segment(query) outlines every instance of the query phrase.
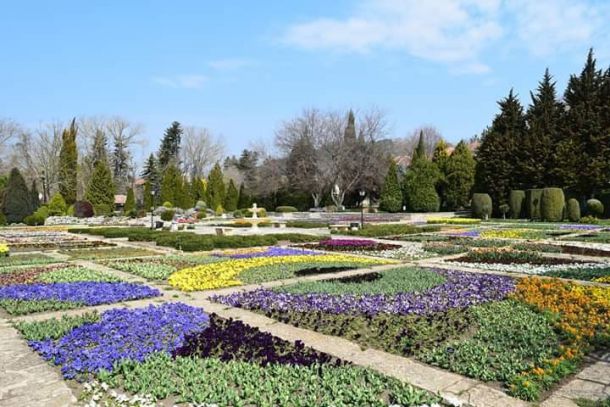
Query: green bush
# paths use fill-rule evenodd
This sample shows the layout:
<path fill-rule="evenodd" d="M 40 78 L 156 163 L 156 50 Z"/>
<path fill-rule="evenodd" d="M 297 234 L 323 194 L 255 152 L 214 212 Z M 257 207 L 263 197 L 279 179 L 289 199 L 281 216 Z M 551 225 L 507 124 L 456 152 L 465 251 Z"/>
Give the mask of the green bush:
<path fill-rule="evenodd" d="M 205 219 L 207 216 L 207 214 L 205 210 L 199 210 L 201 211 L 197 212 L 197 219 Z"/>
<path fill-rule="evenodd" d="M 604 206 L 599 199 L 588 199 L 586 205 L 587 203 L 587 213 L 592 216 L 599 218 L 603 217 L 604 211 Z"/>
<path fill-rule="evenodd" d="M 233 217 L 236 218 L 243 218 L 244 216 L 243 212 L 241 211 L 243 210 L 235 210 L 233 213 Z"/>
<path fill-rule="evenodd" d="M 601 201 L 604 206 L 604 218 L 610 218 L 610 191 L 606 191 L 608 192 L 603 192 L 599 194 L 598 199 Z"/>
<path fill-rule="evenodd" d="M 167 210 L 162 213 L 161 214 L 160 216 L 163 221 L 172 221 L 175 214 L 175 211 L 173 210 Z"/>
<path fill-rule="evenodd" d="M 66 215 L 72 217 L 76 216 L 75 215 L 75 212 L 74 205 L 70 205 L 66 211 Z"/>
<path fill-rule="evenodd" d="M 278 206 L 275 210 L 275 212 L 282 213 L 296 212 L 298 211 L 296 207 L 290 206 Z"/>
<path fill-rule="evenodd" d="M 162 206 L 164 206 L 166 208 L 170 209 L 174 206 L 173 205 L 171 202 L 167 201 L 165 201 Z"/>
<path fill-rule="evenodd" d="M 57 192 L 52 198 L 48 206 L 49 216 L 64 216 L 67 210 L 67 206 L 65 201 L 62 195 Z"/>
<path fill-rule="evenodd" d="M 542 218 L 541 209 L 541 202 L 543 190 L 541 189 L 530 189 L 526 191 L 525 205 L 526 203 L 526 216 L 530 219 L 537 220 Z"/>
<path fill-rule="evenodd" d="M 509 213 L 510 209 L 510 206 L 507 204 L 503 204 L 499 206 L 499 210 L 502 215 L 503 218 L 506 218 L 506 214 Z"/>
<path fill-rule="evenodd" d="M 99 204 L 94 206 L 94 211 L 97 216 L 106 216 L 111 214 L 112 213 L 112 209 L 109 205 L 105 204 Z"/>
<path fill-rule="evenodd" d="M 7 225 L 7 221 L 6 217 L 3 212 L 0 211 L 0 226 L 4 226 Z"/>
<path fill-rule="evenodd" d="M 577 199 L 572 198 L 567 201 L 567 218 L 572 222 L 576 222 L 580 221 L 581 215 L 580 205 Z"/>
<path fill-rule="evenodd" d="M 489 194 L 483 193 L 475 193 L 472 197 L 472 205 L 471 203 L 473 217 L 483 219 L 487 219 L 491 217 L 493 206 L 492 200 Z"/>
<path fill-rule="evenodd" d="M 509 204 L 510 208 L 511 218 L 516 219 L 523 218 L 524 216 L 525 203 L 526 195 L 525 191 L 521 190 L 511 190 L 509 196 Z"/>
<path fill-rule="evenodd" d="M 352 231 L 342 231 L 341 234 L 358 236 L 371 237 L 394 236 L 428 232 L 433 232 L 440 231 L 440 226 L 430 225 L 419 227 L 409 224 L 396 224 L 374 225 L 365 225 L 363 229 Z"/>
<path fill-rule="evenodd" d="M 565 205 L 565 199 L 563 191 L 561 188 L 545 188 L 543 191 L 541 201 L 541 213 L 543 220 L 551 222 L 558 222 L 563 220 L 563 216 Z"/>

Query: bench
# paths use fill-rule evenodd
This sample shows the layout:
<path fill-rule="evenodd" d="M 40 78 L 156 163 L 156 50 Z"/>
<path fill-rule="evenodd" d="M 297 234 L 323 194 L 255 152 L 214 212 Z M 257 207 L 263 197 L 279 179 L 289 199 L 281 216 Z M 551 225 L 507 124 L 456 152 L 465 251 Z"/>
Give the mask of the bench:
<path fill-rule="evenodd" d="M 272 223 L 272 227 L 275 228 L 286 228 L 286 222 L 279 221 L 275 221 L 273 222 Z"/>
<path fill-rule="evenodd" d="M 232 229 L 226 228 L 216 228 L 215 231 L 217 236 L 222 236 L 229 235 L 232 233 Z"/>
<path fill-rule="evenodd" d="M 329 225 L 329 229 L 332 231 L 349 231 L 350 229 L 350 225 L 346 224 L 336 224 L 332 225 Z"/>

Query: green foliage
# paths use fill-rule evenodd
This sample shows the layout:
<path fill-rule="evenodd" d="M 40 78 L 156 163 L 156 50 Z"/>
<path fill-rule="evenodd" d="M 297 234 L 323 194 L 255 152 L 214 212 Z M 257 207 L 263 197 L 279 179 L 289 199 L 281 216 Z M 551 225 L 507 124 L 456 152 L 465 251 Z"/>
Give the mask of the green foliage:
<path fill-rule="evenodd" d="M 483 219 L 487 219 L 491 216 L 493 208 L 492 199 L 489 194 L 479 193 L 475 193 L 472 197 L 472 204 L 471 202 L 473 216 L 479 218 Z"/>
<path fill-rule="evenodd" d="M 56 340 L 62 337 L 76 327 L 86 324 L 98 322 L 100 317 L 96 311 L 76 316 L 62 315 L 61 319 L 52 318 L 43 321 L 27 322 L 17 322 L 15 326 L 20 332 L 25 339 L 29 341 Z"/>
<path fill-rule="evenodd" d="M 222 205 L 219 204 L 216 208 L 215 211 L 215 216 L 222 216 L 224 214 L 224 210 L 222 206 Z"/>
<path fill-rule="evenodd" d="M 510 209 L 510 206 L 507 204 L 503 204 L 499 206 L 499 211 L 503 218 L 506 218 L 506 214 L 509 213 Z"/>
<path fill-rule="evenodd" d="M 558 188 L 545 188 L 542 193 L 541 206 L 541 213 L 542 217 L 545 221 L 556 222 L 563 220 L 563 217 L 565 205 L 565 197 L 562 189 Z"/>
<path fill-rule="evenodd" d="M 440 204 L 440 199 L 436 191 L 435 186 L 441 174 L 435 164 L 423 156 L 419 158 L 414 158 L 410 167 L 405 175 L 403 182 L 403 190 L 408 209 L 415 212 L 435 212 L 439 210 Z"/>
<path fill-rule="evenodd" d="M 38 209 L 40 205 L 39 192 L 37 186 L 36 180 L 33 180 L 32 185 L 30 191 L 30 196 L 31 202 L 30 209 L 33 213 L 34 212 Z"/>
<path fill-rule="evenodd" d="M 127 192 L 127 194 L 125 204 L 123 209 L 124 213 L 130 214 L 129 213 L 136 210 L 135 197 L 133 189 L 134 188 L 129 188 Z"/>
<path fill-rule="evenodd" d="M 7 224 L 7 220 L 5 215 L 1 210 L 0 213 L 0 226 L 8 225 Z"/>
<path fill-rule="evenodd" d="M 62 216 L 66 214 L 67 208 L 66 202 L 65 202 L 63 197 L 60 193 L 56 193 L 52 198 L 48 206 L 48 212 L 49 216 Z"/>
<path fill-rule="evenodd" d="M 46 311 L 53 311 L 66 310 L 81 307 L 81 303 L 50 300 L 34 300 L 30 301 L 26 300 L 1 299 L 0 302 L 0 308 L 3 308 L 8 314 L 17 316 Z"/>
<path fill-rule="evenodd" d="M 243 218 L 244 216 L 243 212 L 241 211 L 243 210 L 235 210 L 233 213 L 233 217 L 237 219 L 238 218 Z"/>
<path fill-rule="evenodd" d="M 290 206 L 277 206 L 275 210 L 276 213 L 285 213 L 296 212 L 298 211 L 296 207 Z"/>
<path fill-rule="evenodd" d="M 436 165 L 439 170 L 440 175 L 436 185 L 437 192 L 439 196 L 441 204 L 443 208 L 447 206 L 446 191 L 448 180 L 448 164 L 450 156 L 447 152 L 447 150 L 449 147 L 447 143 L 442 139 L 436 144 L 433 154 L 432 158 L 432 162 Z"/>
<path fill-rule="evenodd" d="M 216 163 L 210 173 L 208 177 L 207 190 L 207 203 L 210 208 L 216 208 L 224 202 L 226 194 L 225 186 L 223 178 L 222 170 L 219 163 Z"/>
<path fill-rule="evenodd" d="M 73 119 L 69 128 L 64 129 L 62 136 L 62 144 L 60 152 L 59 161 L 60 164 L 58 178 L 60 180 L 59 187 L 59 191 L 68 205 L 72 204 L 76 201 L 77 179 L 77 172 L 78 162 L 76 138 L 77 130 L 75 119 Z"/>
<path fill-rule="evenodd" d="M 254 267 L 246 270 L 239 274 L 239 279 L 246 284 L 256 284 L 264 282 L 294 278 L 304 275 L 302 272 L 307 270 L 307 275 L 322 273 L 331 273 L 337 270 L 342 270 L 363 268 L 377 264 L 373 259 L 370 263 L 364 262 L 353 262 L 343 261 L 339 262 L 317 261 L 313 257 L 311 261 L 294 264 L 277 264 L 268 266 Z"/>
<path fill-rule="evenodd" d="M 172 274 L 177 271 L 177 268 L 171 265 L 154 262 L 128 262 L 122 261 L 120 262 L 114 262 L 109 264 L 110 267 L 140 276 L 150 280 L 165 280 Z"/>
<path fill-rule="evenodd" d="M 250 196 L 246 191 L 243 182 L 240 186 L 239 192 L 238 209 L 244 209 L 250 207 L 252 204 L 252 200 Z"/>
<path fill-rule="evenodd" d="M 25 217 L 33 213 L 30 192 L 23 177 L 17 168 L 13 168 L 10 173 L 7 184 L 5 188 L 4 198 L 2 204 L 2 211 L 6 217 L 6 221 L 9 223 L 19 223 L 23 221 Z"/>
<path fill-rule="evenodd" d="M 110 170 L 106 161 L 98 161 L 95 165 L 93 173 L 90 180 L 85 194 L 86 198 L 93 206 L 97 215 L 107 215 L 113 212 L 115 200 L 115 188 Z"/>
<path fill-rule="evenodd" d="M 233 179 L 231 179 L 227 188 L 227 192 L 224 201 L 224 208 L 227 212 L 231 212 L 237 209 L 239 198 L 239 194 L 234 182 Z"/>
<path fill-rule="evenodd" d="M 581 214 L 580 205 L 577 199 L 572 198 L 567 201 L 567 216 L 570 222 L 576 222 L 580 221 L 581 217 Z"/>
<path fill-rule="evenodd" d="M 169 164 L 165 170 L 161 184 L 160 197 L 161 202 L 167 203 L 168 202 L 172 205 L 184 209 L 188 209 L 192 207 L 194 203 L 192 200 L 190 195 L 186 188 L 184 179 L 178 168 L 173 164 Z"/>
<path fill-rule="evenodd" d="M 511 190 L 509 196 L 509 202 L 510 208 L 511 218 L 516 219 L 524 218 L 526 194 L 525 191 L 521 190 Z"/>
<path fill-rule="evenodd" d="M 577 267 L 573 268 L 569 268 L 557 270 L 553 270 L 545 272 L 544 275 L 554 277 L 589 281 L 610 276 L 610 267 Z"/>
<path fill-rule="evenodd" d="M 391 159 L 387 175 L 385 178 L 380 197 L 380 209 L 393 213 L 398 212 L 402 209 L 402 193 L 398 179 L 398 169 L 395 161 Z"/>
<path fill-rule="evenodd" d="M 100 282 L 119 282 L 121 279 L 106 273 L 77 266 L 75 267 L 66 267 L 57 269 L 43 273 L 37 278 L 37 281 L 49 283 L 62 283 L 87 281 Z"/>
<path fill-rule="evenodd" d="M 176 165 L 178 160 L 179 151 L 181 142 L 181 138 L 183 131 L 179 122 L 174 121 L 166 130 L 163 137 L 158 154 L 158 170 L 163 171 L 170 165 Z"/>
<path fill-rule="evenodd" d="M 32 214 L 23 219 L 25 220 L 24 221 L 27 225 L 32 226 L 44 225 L 46 219 L 49 215 L 49 211 L 47 207 L 45 206 L 41 206 L 43 207 L 38 208 L 38 210 Z"/>
<path fill-rule="evenodd" d="M 439 226 L 429 225 L 421 227 L 417 227 L 409 224 L 385 224 L 371 225 L 367 224 L 363 229 L 346 231 L 342 231 L 341 234 L 354 235 L 352 236 L 375 237 L 392 236 L 412 234 L 418 233 L 439 231 L 441 229 Z"/>
<path fill-rule="evenodd" d="M 526 203 L 526 215 L 529 219 L 534 220 L 538 220 L 542 218 L 541 206 L 543 190 L 541 189 L 527 189 L 526 192 L 525 205 Z"/>
<path fill-rule="evenodd" d="M 152 209 L 156 202 L 154 202 L 154 198 L 155 198 L 152 194 L 153 188 L 152 190 L 152 185 L 150 181 L 146 181 L 144 184 L 143 197 L 143 209 L 147 210 L 148 211 Z"/>
<path fill-rule="evenodd" d="M 167 210 L 163 212 L 162 212 L 160 216 L 163 221 L 172 221 L 174 217 L 176 212 L 173 210 Z"/>
<path fill-rule="evenodd" d="M 603 217 L 604 211 L 604 206 L 600 200 L 596 199 L 590 199 L 586 201 L 587 207 L 587 213 L 592 216 L 599 218 Z"/>
<path fill-rule="evenodd" d="M 448 209 L 458 209 L 466 207 L 468 205 L 475 179 L 475 172 L 476 162 L 468 146 L 464 141 L 460 141 L 446 163 L 445 170 L 445 185 L 444 189 L 445 199 L 445 203 Z"/>
<path fill-rule="evenodd" d="M 140 248 L 124 247 L 113 247 L 115 248 L 88 249 L 90 248 L 82 249 L 59 250 L 61 254 L 69 255 L 71 260 L 93 260 L 118 258 L 139 257 L 159 255 L 157 254 L 159 253 Z"/>

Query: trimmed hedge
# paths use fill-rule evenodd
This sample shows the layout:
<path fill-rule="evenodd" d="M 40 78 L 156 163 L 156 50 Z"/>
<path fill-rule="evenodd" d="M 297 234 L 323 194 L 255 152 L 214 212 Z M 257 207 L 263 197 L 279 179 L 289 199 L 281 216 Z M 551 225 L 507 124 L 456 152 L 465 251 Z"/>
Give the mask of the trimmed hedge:
<path fill-rule="evenodd" d="M 523 218 L 525 210 L 525 204 L 526 194 L 524 190 L 511 190 L 509 196 L 509 202 L 511 218 L 516 219 Z"/>
<path fill-rule="evenodd" d="M 541 208 L 541 204 L 543 189 L 530 189 L 526 191 L 526 196 L 525 200 L 526 208 L 526 214 L 527 218 L 534 220 L 538 220 L 542 218 Z"/>
<path fill-rule="evenodd" d="M 543 220 L 551 222 L 558 222 L 563 220 L 564 209 L 565 207 L 565 197 L 562 188 L 545 188 L 543 191 L 541 201 L 541 213 Z"/>
<path fill-rule="evenodd" d="M 604 213 L 604 206 L 600 200 L 596 199 L 588 199 L 586 205 L 587 203 L 587 214 L 594 217 L 599 218 L 603 217 Z"/>
<path fill-rule="evenodd" d="M 598 198 L 602 203 L 604 206 L 604 218 L 610 218 L 610 192 L 601 192 L 603 193 L 599 194 Z"/>
<path fill-rule="evenodd" d="M 580 205 L 577 199 L 572 198 L 567 201 L 567 218 L 572 222 L 576 222 L 580 221 L 581 215 Z"/>
<path fill-rule="evenodd" d="M 290 206 L 278 206 L 275 210 L 275 212 L 279 213 L 283 213 L 296 212 L 298 211 L 296 207 Z"/>
<path fill-rule="evenodd" d="M 163 221 L 172 221 L 175 214 L 175 211 L 173 210 L 167 210 L 162 213 L 161 214 L 160 216 Z"/>
<path fill-rule="evenodd" d="M 299 243 L 310 242 L 319 240 L 319 237 L 309 235 L 289 233 L 283 234 L 257 235 L 249 236 L 226 236 L 202 235 L 186 232 L 155 231 L 145 228 L 99 227 L 101 228 L 75 228 L 69 229 L 69 233 L 89 234 L 103 236 L 107 238 L 122 238 L 127 237 L 129 241 L 146 241 L 155 242 L 157 245 L 171 247 L 185 251 L 200 251 L 227 248 L 240 248 L 275 245 L 280 241 L 289 241 L 293 243 Z"/>
<path fill-rule="evenodd" d="M 375 237 L 392 236 L 430 232 L 436 232 L 441 230 L 440 226 L 429 225 L 421 227 L 408 224 L 384 224 L 380 225 L 366 225 L 363 229 L 352 231 L 342 231 L 337 233 L 348 235 L 361 236 L 368 237 Z"/>
<path fill-rule="evenodd" d="M 475 193 L 472 197 L 472 204 L 471 204 L 473 216 L 474 217 L 482 219 L 486 219 L 490 218 L 492 214 L 493 204 L 492 200 L 489 194 L 481 193 Z"/>

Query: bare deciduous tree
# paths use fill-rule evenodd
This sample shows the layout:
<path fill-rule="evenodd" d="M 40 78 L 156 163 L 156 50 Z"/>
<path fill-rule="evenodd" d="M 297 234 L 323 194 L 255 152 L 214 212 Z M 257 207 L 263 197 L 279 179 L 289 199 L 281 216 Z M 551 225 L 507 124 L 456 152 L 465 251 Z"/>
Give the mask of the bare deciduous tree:
<path fill-rule="evenodd" d="M 214 137 L 208 129 L 195 127 L 186 127 L 183 132 L 180 153 L 184 172 L 191 180 L 204 177 L 211 167 L 222 158 L 224 151 L 224 145 L 219 137 Z"/>
<path fill-rule="evenodd" d="M 125 193 L 127 188 L 131 186 L 133 179 L 130 179 L 130 174 L 135 173 L 131 167 L 133 162 L 132 159 L 131 146 L 142 142 L 135 138 L 142 133 L 142 126 L 131 122 L 121 117 L 116 116 L 106 120 L 105 128 L 112 144 L 110 163 L 117 192 L 121 193 Z"/>
<path fill-rule="evenodd" d="M 432 126 L 422 126 L 413 130 L 405 137 L 395 141 L 396 150 L 398 153 L 397 155 L 409 156 L 410 158 L 418 143 L 420 135 L 423 132 L 425 149 L 426 155 L 430 158 L 432 157 L 436 145 L 439 141 L 443 140 L 443 136 L 437 128 Z"/>

